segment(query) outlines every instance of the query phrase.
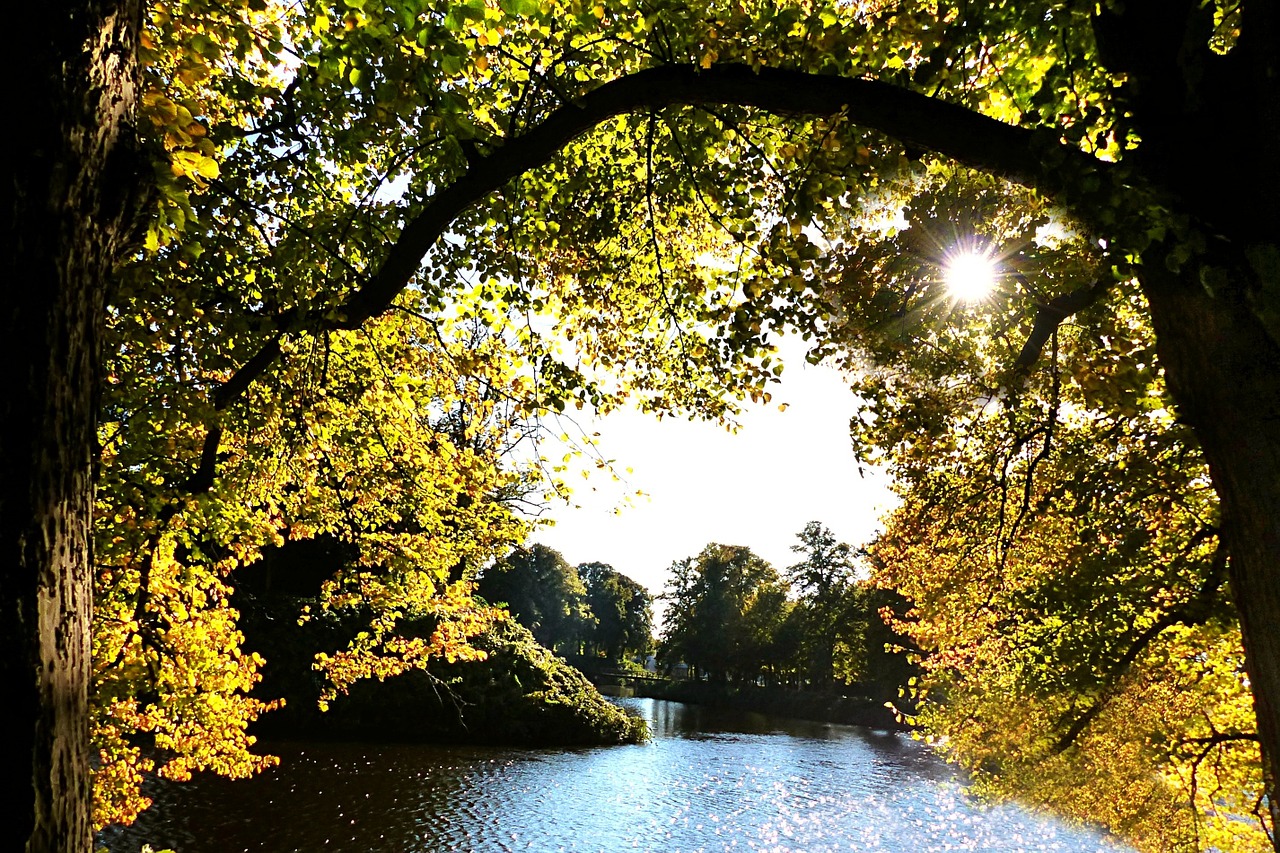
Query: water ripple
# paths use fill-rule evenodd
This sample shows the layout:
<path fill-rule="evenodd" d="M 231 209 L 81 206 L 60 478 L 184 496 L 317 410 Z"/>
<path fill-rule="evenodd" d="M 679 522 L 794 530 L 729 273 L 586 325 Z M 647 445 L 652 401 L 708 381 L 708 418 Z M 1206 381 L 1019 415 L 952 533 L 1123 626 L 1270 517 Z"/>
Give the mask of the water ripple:
<path fill-rule="evenodd" d="M 648 745 L 560 751 L 409 745 L 275 744 L 283 765 L 252 780 L 235 782 L 207 777 L 185 785 L 153 783 L 149 790 L 158 803 L 132 828 L 104 833 L 100 840 L 115 853 L 135 853 L 144 842 L 188 853 L 247 851 L 602 851 L 814 853 L 825 851 L 1118 851 L 1124 849 L 1093 832 L 1066 826 L 1014 806 L 983 807 L 969 799 L 957 774 L 907 737 L 852 728 L 714 711 L 651 700 L 636 700 L 631 705 L 648 719 L 656 738 Z"/>

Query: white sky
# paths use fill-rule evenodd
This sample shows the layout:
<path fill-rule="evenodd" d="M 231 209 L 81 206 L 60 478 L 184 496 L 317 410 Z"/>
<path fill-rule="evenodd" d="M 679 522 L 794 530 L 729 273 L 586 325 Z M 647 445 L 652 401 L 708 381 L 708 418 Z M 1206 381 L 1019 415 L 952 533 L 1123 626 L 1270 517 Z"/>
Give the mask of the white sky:
<path fill-rule="evenodd" d="M 849 442 L 848 423 L 859 404 L 836 369 L 806 364 L 801 341 L 783 341 L 782 352 L 786 369 L 769 405 L 749 405 L 736 435 L 710 423 L 655 418 L 632 411 L 617 412 L 605 418 L 578 422 L 587 433 L 598 431 L 600 448 L 620 473 L 633 468 L 621 485 L 602 472 L 576 484 L 574 499 L 582 508 L 553 506 L 549 514 L 557 524 L 536 530 L 530 539 L 560 551 L 571 564 L 601 561 L 660 594 L 672 561 L 697 554 L 709 542 L 747 546 L 780 570 L 798 560 L 790 549 L 804 525 L 813 519 L 824 523 L 840 540 L 856 546 L 867 541 L 879 527 L 879 517 L 894 504 L 887 478 L 868 469 L 860 476 Z M 647 494 L 615 512 L 623 498 L 639 489 Z"/>

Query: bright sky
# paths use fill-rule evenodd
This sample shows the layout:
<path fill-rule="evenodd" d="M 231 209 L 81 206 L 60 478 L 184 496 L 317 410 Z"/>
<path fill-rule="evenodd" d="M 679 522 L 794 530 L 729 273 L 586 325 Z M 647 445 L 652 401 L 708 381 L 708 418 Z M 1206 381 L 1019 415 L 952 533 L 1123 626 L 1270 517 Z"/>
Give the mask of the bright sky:
<path fill-rule="evenodd" d="M 840 540 L 856 546 L 867 541 L 878 528 L 880 516 L 893 505 L 887 478 L 867 469 L 860 475 L 849 443 L 848 422 L 859 404 L 837 370 L 805 363 L 803 343 L 784 341 L 782 349 L 786 369 L 769 405 L 750 406 L 736 435 L 709 423 L 662 419 L 627 410 L 580 424 L 587 433 L 598 431 L 601 451 L 622 472 L 633 468 L 621 485 L 602 473 L 578 483 L 573 497 L 582 508 L 554 506 L 550 513 L 557 525 L 536 530 L 531 540 L 560 551 L 572 565 L 590 561 L 604 562 L 659 594 L 663 590 L 671 562 L 699 553 L 708 542 L 748 546 L 780 570 L 798 561 L 791 548 L 805 523 L 816 519 L 832 530 Z M 648 494 L 614 512 L 626 495 L 639 489 Z"/>

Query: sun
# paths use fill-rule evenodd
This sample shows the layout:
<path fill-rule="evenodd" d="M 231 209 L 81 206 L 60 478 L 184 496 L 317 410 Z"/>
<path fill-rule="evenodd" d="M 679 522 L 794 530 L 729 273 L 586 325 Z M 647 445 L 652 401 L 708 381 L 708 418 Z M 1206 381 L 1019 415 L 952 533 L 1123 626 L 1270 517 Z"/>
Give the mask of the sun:
<path fill-rule="evenodd" d="M 948 256 L 944 263 L 944 280 L 949 294 L 958 301 L 969 303 L 980 301 L 990 296 L 996 285 L 998 269 L 995 259 L 982 252 L 966 249 L 954 253 Z"/>

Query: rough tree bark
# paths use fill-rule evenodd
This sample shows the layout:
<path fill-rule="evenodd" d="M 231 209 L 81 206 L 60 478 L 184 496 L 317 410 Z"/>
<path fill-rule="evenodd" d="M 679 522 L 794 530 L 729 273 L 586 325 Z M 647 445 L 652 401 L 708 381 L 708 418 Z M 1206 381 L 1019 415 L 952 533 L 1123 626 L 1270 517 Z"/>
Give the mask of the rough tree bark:
<path fill-rule="evenodd" d="M 5 183 L 4 287 L 0 292 L 0 358 L 10 379 L 0 400 L 0 537 L 5 562 L 0 577 L 0 644 L 8 712 L 3 768 L 10 805 L 7 848 L 38 852 L 91 850 L 88 695 L 90 668 L 92 466 L 100 338 L 106 282 L 122 244 L 132 191 L 127 152 L 134 107 L 140 3 L 136 0 L 92 0 L 78 3 L 48 2 L 31 5 L 22 37 L 27 47 L 7 110 L 24 136 L 7 160 L 11 173 Z"/>
<path fill-rule="evenodd" d="M 1280 826 L 1280 803 L 1274 795 L 1277 790 L 1276 763 L 1280 756 L 1280 572 L 1276 569 L 1280 547 L 1280 348 L 1250 309 L 1239 287 L 1212 297 L 1194 274 L 1180 277 L 1153 263 L 1143 281 L 1157 338 L 1158 353 L 1181 417 L 1192 426 L 1205 454 L 1221 502 L 1223 534 L 1230 556 L 1230 585 L 1241 626 L 1263 760 L 1272 826 Z M 1247 280 L 1247 272 L 1241 269 L 1237 280 Z"/>
<path fill-rule="evenodd" d="M 1099 15 L 1094 27 L 1104 65 L 1129 79 L 1123 96 L 1143 143 L 1125 163 L 1188 221 L 1181 235 L 1172 234 L 1143 253 L 1141 283 L 1150 307 L 1159 357 L 1180 417 L 1192 426 L 1205 454 L 1222 508 L 1224 538 L 1230 557 L 1230 591 L 1240 619 L 1248 675 L 1253 696 L 1272 830 L 1280 824 L 1280 604 L 1280 156 L 1280 17 L 1273 2 L 1240 2 L 1240 39 L 1226 56 L 1208 49 L 1213 11 L 1194 0 L 1131 0 Z M 1188 161 L 1187 152 L 1214 152 L 1224 160 Z M 1199 241 L 1190 257 L 1184 250 Z"/>

